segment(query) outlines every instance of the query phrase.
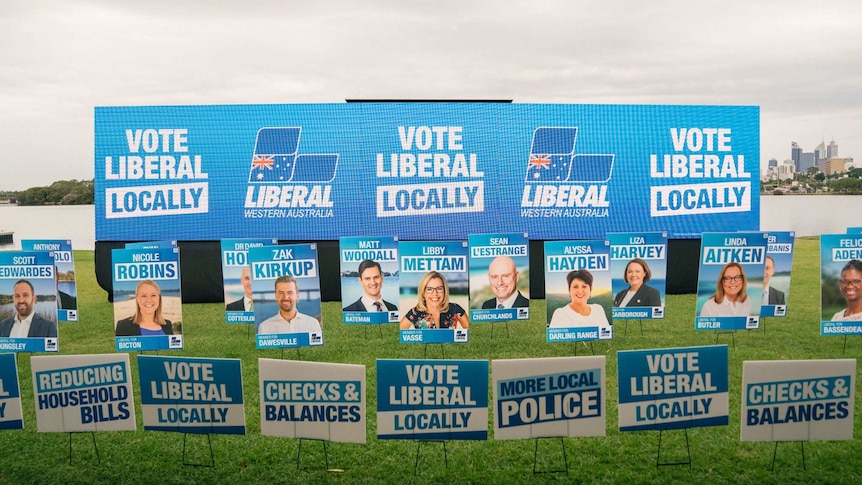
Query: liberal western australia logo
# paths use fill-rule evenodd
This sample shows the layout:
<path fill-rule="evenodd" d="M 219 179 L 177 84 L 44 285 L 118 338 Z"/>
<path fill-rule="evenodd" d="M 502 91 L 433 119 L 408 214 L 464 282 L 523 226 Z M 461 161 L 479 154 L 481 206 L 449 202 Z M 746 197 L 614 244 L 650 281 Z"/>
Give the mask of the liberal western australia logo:
<path fill-rule="evenodd" d="M 247 191 L 245 201 L 246 217 L 332 217 L 331 183 L 335 177 L 339 154 L 313 154 L 299 153 L 301 127 L 270 127 L 258 130 L 249 170 Z"/>
<path fill-rule="evenodd" d="M 526 165 L 525 184 L 521 203 L 522 216 L 533 217 L 565 216 L 570 217 L 607 217 L 609 204 L 606 182 L 610 180 L 615 154 L 575 154 L 578 131 L 578 127 L 539 127 L 534 130 L 530 153 Z"/>

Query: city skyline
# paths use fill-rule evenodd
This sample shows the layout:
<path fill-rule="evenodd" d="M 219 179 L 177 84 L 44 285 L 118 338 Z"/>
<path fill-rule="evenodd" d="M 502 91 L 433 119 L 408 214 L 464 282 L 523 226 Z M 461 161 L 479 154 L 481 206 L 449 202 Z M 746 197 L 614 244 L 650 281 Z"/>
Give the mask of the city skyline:
<path fill-rule="evenodd" d="M 0 161 L 7 174 L 0 190 L 20 190 L 61 180 L 94 178 L 93 111 L 95 106 L 226 104 L 338 103 L 348 99 L 512 99 L 515 103 L 747 105 L 760 106 L 761 173 L 770 159 L 787 160 L 791 140 L 812 148 L 822 139 L 838 141 L 841 156 L 862 156 L 862 94 L 859 26 L 862 22 L 862 4 L 850 0 L 813 3 L 800 0 L 752 2 L 733 0 L 719 4 L 657 0 L 648 4 L 627 0 L 570 2 L 555 0 L 534 2 L 477 0 L 470 2 L 416 2 L 327 0 L 287 2 L 252 0 L 242 3 L 189 0 L 179 3 L 156 0 L 144 4 L 95 0 L 70 3 L 59 0 L 7 0 L 0 12 L 0 59 L 5 69 L 0 78 L 0 125 L 5 141 Z"/>

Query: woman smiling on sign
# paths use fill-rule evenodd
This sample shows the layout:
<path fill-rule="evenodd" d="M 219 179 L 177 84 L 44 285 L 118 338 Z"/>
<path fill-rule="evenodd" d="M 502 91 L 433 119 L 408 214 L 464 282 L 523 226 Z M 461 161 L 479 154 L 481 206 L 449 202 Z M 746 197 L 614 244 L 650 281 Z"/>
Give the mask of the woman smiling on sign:
<path fill-rule="evenodd" d="M 555 310 L 548 327 L 552 328 L 591 327 L 601 327 L 610 326 L 603 306 L 596 304 L 587 304 L 588 300 L 591 296 L 593 280 L 592 274 L 587 270 L 576 270 L 568 273 L 566 277 L 571 300 L 569 304 Z"/>
<path fill-rule="evenodd" d="M 642 258 L 635 258 L 628 262 L 624 274 L 624 281 L 629 284 L 629 288 L 621 291 L 615 296 L 613 306 L 616 307 L 661 307 L 661 298 L 658 290 L 645 284 L 651 279 L 651 272 L 647 263 Z"/>
<path fill-rule="evenodd" d="M 858 260 L 849 260 L 842 269 L 839 280 L 839 289 L 847 304 L 847 308 L 839 311 L 832 317 L 831 321 L 857 321 L 862 320 L 862 261 Z"/>
<path fill-rule="evenodd" d="M 751 316 L 751 303 L 746 292 L 747 286 L 747 279 L 740 263 L 731 262 L 724 266 L 717 280 L 716 291 L 705 303 L 701 309 L 700 316 Z"/>
<path fill-rule="evenodd" d="M 400 322 L 400 329 L 453 329 L 457 328 L 468 329 L 469 321 L 465 311 L 460 305 L 449 301 L 449 289 L 444 276 L 440 272 L 432 271 L 425 274 L 420 281 L 417 289 L 418 295 L 418 301 L 416 306 L 410 309 Z"/>
<path fill-rule="evenodd" d="M 136 311 L 134 316 L 118 321 L 115 332 L 115 336 L 156 336 L 173 334 L 171 322 L 162 316 L 162 298 L 159 286 L 153 280 L 142 280 L 137 284 L 135 296 Z"/>

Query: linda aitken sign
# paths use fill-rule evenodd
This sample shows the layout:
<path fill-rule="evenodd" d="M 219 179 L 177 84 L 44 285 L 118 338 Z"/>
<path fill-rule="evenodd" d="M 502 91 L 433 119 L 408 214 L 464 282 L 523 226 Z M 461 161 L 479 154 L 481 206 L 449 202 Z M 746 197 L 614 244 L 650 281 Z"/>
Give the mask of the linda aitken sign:
<path fill-rule="evenodd" d="M 539 240 L 604 237 L 606 233 L 638 229 L 646 232 L 667 231 L 670 238 L 696 238 L 703 232 L 759 230 L 759 108 L 755 106 L 683 106 L 462 103 L 336 103 L 330 104 L 95 107 L 96 240 L 267 238 L 329 240 L 360 234 L 393 234 L 404 240 L 441 240 L 440 228 L 446 228 L 446 239 L 466 239 L 469 233 L 524 232 Z"/>
<path fill-rule="evenodd" d="M 454 440 L 487 440 L 488 416 L 488 361 L 470 360 L 377 360 L 377 433 L 379 439 Z"/>
<path fill-rule="evenodd" d="M 365 444 L 366 440 L 366 389 L 365 366 L 361 365 L 292 361 L 260 358 L 259 363 L 261 433 L 267 435 Z"/>
<path fill-rule="evenodd" d="M 146 356 L 138 356 L 139 383 L 141 391 L 141 405 L 145 430 L 165 431 L 206 434 L 245 434 L 245 421 L 241 363 L 239 359 Z"/>
<path fill-rule="evenodd" d="M 94 355 L 36 356 L 31 357 L 31 368 L 36 409 L 37 427 L 39 432 L 83 432 L 136 430 L 135 410 L 128 354 L 98 354 Z"/>
<path fill-rule="evenodd" d="M 605 356 L 590 357 L 573 357 L 497 360 L 492 361 L 494 407 L 494 438 L 498 440 L 565 436 L 605 436 L 606 412 Z"/>
<path fill-rule="evenodd" d="M 619 424 L 621 431 L 661 430 L 728 425 L 728 351 L 726 345 L 700 347 L 623 351 L 618 352 Z"/>
<path fill-rule="evenodd" d="M 740 441 L 801 441 L 824 440 L 853 440 L 856 366 L 856 359 L 836 359 L 832 360 L 787 361 L 743 361 L 742 403 Z"/>

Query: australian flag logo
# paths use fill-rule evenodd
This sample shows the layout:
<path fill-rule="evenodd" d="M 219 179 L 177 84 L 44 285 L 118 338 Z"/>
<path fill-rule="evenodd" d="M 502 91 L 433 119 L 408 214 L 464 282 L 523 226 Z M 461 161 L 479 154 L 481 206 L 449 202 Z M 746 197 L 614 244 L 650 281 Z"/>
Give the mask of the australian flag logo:
<path fill-rule="evenodd" d="M 575 154 L 578 131 L 578 127 L 539 127 L 534 130 L 525 179 L 526 182 L 543 183 L 568 182 L 606 182 L 610 179 L 615 155 L 611 154 Z"/>
<path fill-rule="evenodd" d="M 275 127 L 273 128 L 262 128 L 258 131 L 250 168 L 248 183 L 280 183 L 284 182 L 301 183 L 327 183 L 334 180 L 339 154 L 298 154 L 301 127 Z"/>

